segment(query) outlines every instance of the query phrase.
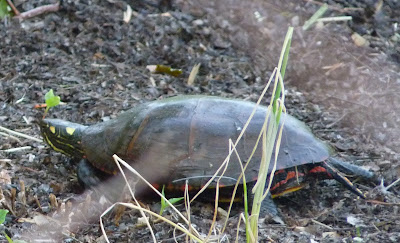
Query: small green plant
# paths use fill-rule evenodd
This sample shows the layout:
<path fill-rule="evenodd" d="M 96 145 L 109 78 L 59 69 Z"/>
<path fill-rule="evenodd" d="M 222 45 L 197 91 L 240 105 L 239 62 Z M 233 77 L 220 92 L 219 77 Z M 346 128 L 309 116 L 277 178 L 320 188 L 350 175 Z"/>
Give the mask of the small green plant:
<path fill-rule="evenodd" d="M 8 210 L 0 209 L 0 224 L 3 224 L 5 221 L 6 215 L 7 215 L 9 211 Z"/>
<path fill-rule="evenodd" d="M 3 224 L 5 222 L 6 216 L 7 215 L 9 211 L 8 210 L 0 209 L 0 224 Z M 9 243 L 13 243 L 13 241 L 4 231 L 3 233 Z"/>
<path fill-rule="evenodd" d="M 361 237 L 361 231 L 359 226 L 357 226 L 356 229 L 356 235 L 357 237 Z"/>
<path fill-rule="evenodd" d="M 161 192 L 164 197 L 161 197 L 161 206 L 160 210 L 159 215 L 162 215 L 164 211 L 169 205 L 164 198 L 165 198 L 165 195 L 164 190 L 165 186 L 163 186 L 162 191 L 163 192 Z M 183 199 L 184 199 L 184 197 L 181 197 L 177 198 L 172 198 L 167 200 L 173 205 L 177 203 Z"/>
<path fill-rule="evenodd" d="M 6 0 L 0 0 L 0 19 L 3 19 L 4 17 L 11 16 L 11 9 L 8 4 Z"/>
<path fill-rule="evenodd" d="M 272 109 L 272 113 L 267 115 L 262 131 L 262 157 L 257 182 L 252 190 L 253 198 L 253 202 L 251 214 L 251 217 L 247 217 L 247 211 L 246 214 L 246 236 L 247 242 L 258 242 L 258 220 L 262 202 L 268 195 L 272 180 L 273 179 L 274 169 L 271 171 L 269 181 L 267 181 L 268 175 L 268 169 L 271 161 L 276 165 L 272 168 L 276 168 L 277 156 L 279 152 L 280 141 L 282 133 L 283 123 L 280 124 L 281 113 L 285 111 L 284 104 L 284 91 L 283 80 L 289 56 L 289 52 L 293 31 L 293 27 L 289 27 L 288 31 L 286 35 L 275 76 L 273 95 L 268 109 Z M 275 158 L 271 157 L 275 150 Z M 270 141 L 276 141 L 276 148 L 274 142 Z"/>
<path fill-rule="evenodd" d="M 9 211 L 4 209 L 0 209 L 0 224 L 3 224 L 5 222 L 6 216 L 7 215 Z M 27 243 L 26 241 L 20 240 L 15 240 L 13 241 L 4 231 L 3 233 L 9 243 Z"/>
<path fill-rule="evenodd" d="M 45 112 L 43 116 L 44 118 L 47 114 L 48 110 L 52 107 L 53 107 L 57 106 L 60 102 L 60 96 L 53 95 L 55 94 L 51 88 L 45 95 L 46 108 Z"/>

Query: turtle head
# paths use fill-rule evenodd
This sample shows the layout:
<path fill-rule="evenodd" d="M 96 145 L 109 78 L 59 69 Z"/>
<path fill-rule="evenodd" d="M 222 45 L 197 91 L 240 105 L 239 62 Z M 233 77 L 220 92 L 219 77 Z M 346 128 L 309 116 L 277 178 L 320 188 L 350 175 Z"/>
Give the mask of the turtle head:
<path fill-rule="evenodd" d="M 86 126 L 58 119 L 42 119 L 39 123 L 41 133 L 45 141 L 55 150 L 62 153 L 72 157 L 83 158 L 84 154 L 81 142 L 82 138 L 82 133 Z"/>

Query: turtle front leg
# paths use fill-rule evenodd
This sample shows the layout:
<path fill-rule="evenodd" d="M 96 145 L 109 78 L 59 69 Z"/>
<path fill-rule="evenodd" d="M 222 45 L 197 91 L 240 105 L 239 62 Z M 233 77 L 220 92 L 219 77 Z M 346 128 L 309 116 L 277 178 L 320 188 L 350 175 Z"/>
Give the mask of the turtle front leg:
<path fill-rule="evenodd" d="M 77 174 L 79 183 L 85 188 L 87 189 L 94 188 L 101 184 L 104 181 L 111 177 L 112 176 L 96 168 L 86 159 L 82 159 L 79 163 L 77 169 Z"/>
<path fill-rule="evenodd" d="M 269 192 L 266 198 L 262 201 L 259 214 L 259 218 L 264 218 L 265 222 L 265 223 L 274 222 L 279 224 L 286 225 L 285 224 L 277 207 L 275 203 L 272 198 L 271 193 Z M 254 203 L 253 202 L 253 197 L 251 197 L 250 204 Z"/>

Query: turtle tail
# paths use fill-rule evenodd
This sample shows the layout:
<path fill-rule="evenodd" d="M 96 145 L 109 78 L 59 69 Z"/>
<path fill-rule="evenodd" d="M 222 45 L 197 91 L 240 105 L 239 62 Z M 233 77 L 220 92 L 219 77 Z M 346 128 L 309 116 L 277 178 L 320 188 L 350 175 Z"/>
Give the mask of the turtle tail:
<path fill-rule="evenodd" d="M 330 165 L 331 165 L 340 171 L 346 174 L 349 174 L 361 177 L 365 179 L 374 179 L 375 177 L 374 173 L 363 168 L 359 166 L 344 162 L 334 158 L 329 158 L 328 161 Z"/>
<path fill-rule="evenodd" d="M 326 170 L 332 177 L 334 179 L 339 182 L 343 185 L 349 190 L 355 194 L 359 196 L 364 199 L 366 198 L 363 192 L 356 187 L 355 186 L 353 183 L 334 167 L 330 160 L 329 160 L 322 163 L 323 166 Z"/>

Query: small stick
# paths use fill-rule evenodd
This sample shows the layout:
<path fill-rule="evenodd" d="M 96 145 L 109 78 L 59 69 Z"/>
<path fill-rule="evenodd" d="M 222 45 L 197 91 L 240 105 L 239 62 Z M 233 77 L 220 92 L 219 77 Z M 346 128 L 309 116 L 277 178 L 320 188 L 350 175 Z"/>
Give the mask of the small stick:
<path fill-rule="evenodd" d="M 26 146 L 22 147 L 14 148 L 4 150 L 0 150 L 0 151 L 5 152 L 6 152 L 10 153 L 19 151 L 24 150 L 31 149 L 31 146 Z"/>
<path fill-rule="evenodd" d="M 42 211 L 43 213 L 43 209 L 42 209 L 40 201 L 39 201 L 37 196 L 35 194 L 34 199 L 37 205 L 41 212 Z"/>
<path fill-rule="evenodd" d="M 28 167 L 22 166 L 19 168 L 24 169 L 30 171 L 30 172 L 39 173 L 39 171 Z"/>
<path fill-rule="evenodd" d="M 400 178 L 398 179 L 385 188 L 387 190 L 388 190 L 392 187 L 399 183 L 400 182 Z"/>
<path fill-rule="evenodd" d="M 2 130 L 8 133 L 18 136 L 23 137 L 28 139 L 33 140 L 37 142 L 44 142 L 40 139 L 38 139 L 28 135 L 22 133 L 16 132 L 14 131 L 1 126 L 0 125 L 0 130 Z"/>
<path fill-rule="evenodd" d="M 7 0 L 8 5 L 9 5 L 15 14 L 16 16 L 20 15 L 20 13 L 16 8 L 12 2 L 11 0 Z"/>
<path fill-rule="evenodd" d="M 5 137 L 13 139 L 20 143 L 21 141 L 16 137 L 12 135 L 2 132 L 0 132 L 0 135 Z"/>
<path fill-rule="evenodd" d="M 348 21 L 352 20 L 352 17 L 350 16 L 337 16 L 335 17 L 330 17 L 320 18 L 316 21 L 321 22 L 333 22 L 344 21 Z"/>
<path fill-rule="evenodd" d="M 49 196 L 50 202 L 51 207 L 55 210 L 58 210 L 59 206 L 58 208 L 58 204 L 56 196 L 53 194 L 51 192 Z"/>
<path fill-rule="evenodd" d="M 16 195 L 17 193 L 15 188 L 11 188 L 11 207 L 14 212 L 15 208 L 16 200 Z"/>
<path fill-rule="evenodd" d="M 400 206 L 400 203 L 389 203 L 376 200 L 367 200 L 365 201 L 373 204 L 375 204 L 389 206 Z"/>
<path fill-rule="evenodd" d="M 60 6 L 59 1 L 58 3 L 46 5 L 41 6 L 30 10 L 22 13 L 14 17 L 22 21 L 23 20 L 37 16 L 41 14 L 46 13 L 55 12 L 59 10 Z"/>
<path fill-rule="evenodd" d="M 346 8 L 341 8 L 330 5 L 328 5 L 328 8 L 332 10 L 335 10 L 341 12 L 359 11 L 364 11 L 364 9 L 362 8 L 357 8 L 353 7 L 355 8 L 350 7 Z M 312 3 L 318 5 L 323 5 L 323 3 L 321 2 L 316 1 L 312 0 L 304 0 L 304 1 Z"/>
<path fill-rule="evenodd" d="M 0 186 L 0 202 L 3 207 L 3 208 L 7 208 L 10 212 L 11 214 L 15 216 L 16 215 L 14 211 L 11 206 L 7 203 L 8 199 L 7 201 L 3 193 L 3 191 Z"/>
<path fill-rule="evenodd" d="M 312 222 L 319 225 L 324 227 L 330 230 L 333 230 L 333 228 L 316 220 L 312 219 L 311 220 Z"/>
<path fill-rule="evenodd" d="M 21 190 L 20 198 L 21 202 L 24 207 L 27 205 L 26 202 L 26 195 L 25 184 L 23 180 L 20 180 L 20 192 Z"/>

